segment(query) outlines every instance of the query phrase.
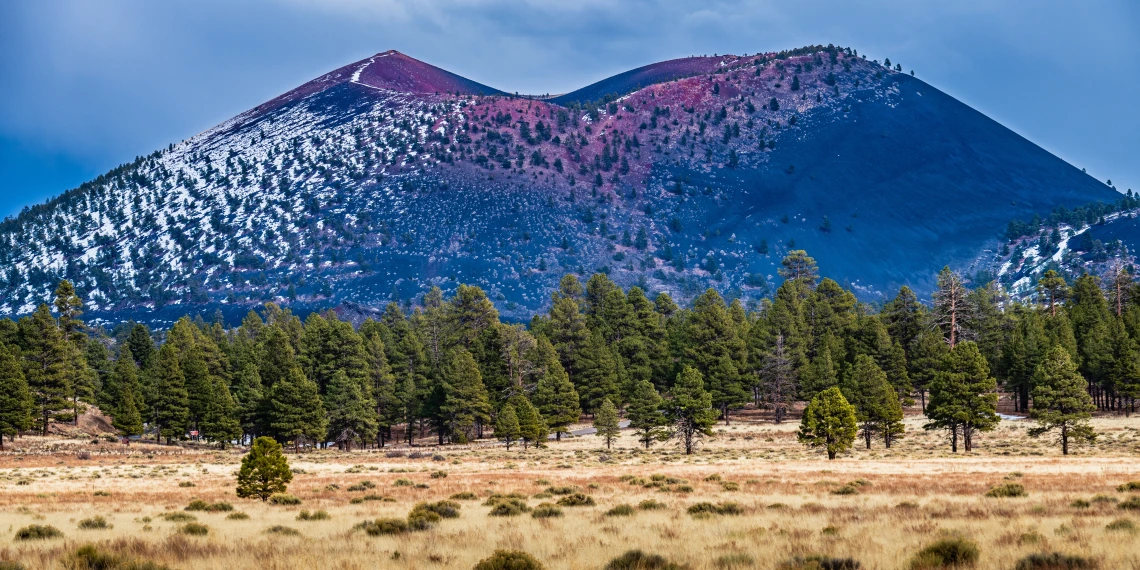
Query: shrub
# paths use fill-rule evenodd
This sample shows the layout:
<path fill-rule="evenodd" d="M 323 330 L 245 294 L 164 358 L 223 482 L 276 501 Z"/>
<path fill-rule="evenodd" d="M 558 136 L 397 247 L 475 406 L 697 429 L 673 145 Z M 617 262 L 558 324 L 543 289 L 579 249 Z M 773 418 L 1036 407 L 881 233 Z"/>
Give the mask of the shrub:
<path fill-rule="evenodd" d="M 1072 501 L 1069 506 L 1073 508 L 1088 508 L 1092 505 L 1089 501 L 1081 499 L 1077 499 Z"/>
<path fill-rule="evenodd" d="M 405 452 L 397 450 L 392 450 L 394 451 L 389 451 L 384 454 L 388 458 L 400 458 L 405 456 L 406 454 Z"/>
<path fill-rule="evenodd" d="M 1117 491 L 1121 492 L 1125 492 L 1140 491 L 1140 481 L 1131 481 L 1121 485 L 1117 487 Z"/>
<path fill-rule="evenodd" d="M 189 481 L 182 481 L 177 485 L 181 488 L 187 488 L 196 487 L 196 483 Z"/>
<path fill-rule="evenodd" d="M 492 555 L 482 560 L 475 565 L 473 570 L 541 570 L 545 567 L 528 553 L 516 550 L 495 550 Z"/>
<path fill-rule="evenodd" d="M 72 568 L 80 568 L 90 570 L 168 570 L 168 567 L 149 561 L 140 561 L 99 551 L 95 545 L 89 544 L 78 549 L 75 553 L 68 557 L 65 567 Z M 7 568 L 0 562 L 0 570 L 12 570 L 17 567 Z"/>
<path fill-rule="evenodd" d="M 219 512 L 230 512 L 234 510 L 234 508 L 231 503 L 225 502 L 218 502 L 210 504 L 205 508 L 206 512 L 216 513 Z"/>
<path fill-rule="evenodd" d="M 0 560 L 0 570 L 27 570 L 22 564 L 14 561 L 8 561 Z"/>
<path fill-rule="evenodd" d="M 731 481 L 725 481 L 721 483 L 723 490 L 728 491 L 737 491 L 740 487 L 739 483 Z"/>
<path fill-rule="evenodd" d="M 902 510 L 915 510 L 919 508 L 919 506 L 917 503 L 909 501 L 903 501 L 896 505 L 896 508 Z"/>
<path fill-rule="evenodd" d="M 553 487 L 554 486 L 546 488 L 546 493 L 554 495 L 568 495 L 572 494 L 576 491 L 576 487 L 568 486 Z"/>
<path fill-rule="evenodd" d="M 456 500 L 477 500 L 478 496 L 474 493 L 469 491 L 464 491 L 452 495 L 449 499 Z"/>
<path fill-rule="evenodd" d="M 946 538 L 931 544 L 921 550 L 912 558 L 910 565 L 911 570 L 924 570 L 952 567 L 973 566 L 979 558 L 979 550 L 977 545 L 972 541 L 962 538 Z"/>
<path fill-rule="evenodd" d="M 19 529 L 14 536 L 15 540 L 23 541 L 32 540 L 43 540 L 62 537 L 63 533 L 53 526 L 47 525 L 37 525 L 33 524 Z"/>
<path fill-rule="evenodd" d="M 419 503 L 413 508 L 413 512 L 421 510 L 435 513 L 442 518 L 458 518 L 461 505 L 452 501 L 445 500 L 432 503 Z"/>
<path fill-rule="evenodd" d="M 549 503 L 543 503 L 534 508 L 530 515 L 534 518 L 555 518 L 563 516 L 563 512 L 561 508 Z"/>
<path fill-rule="evenodd" d="M 80 520 L 77 525 L 79 529 L 88 530 L 110 529 L 112 527 L 103 516 L 97 516 Z"/>
<path fill-rule="evenodd" d="M 209 530 L 207 526 L 196 522 L 191 522 L 186 524 L 179 529 L 179 532 L 183 534 L 195 536 L 204 536 L 208 534 Z"/>
<path fill-rule="evenodd" d="M 394 481 L 393 485 L 397 487 L 407 487 L 414 486 L 413 482 L 407 479 L 399 478 Z"/>
<path fill-rule="evenodd" d="M 366 533 L 372 536 L 389 535 L 401 534 L 408 531 L 408 525 L 405 520 L 396 518 L 384 518 L 369 522 L 362 523 L 357 527 L 362 527 Z"/>
<path fill-rule="evenodd" d="M 328 512 L 324 510 L 319 510 L 312 512 L 307 510 L 303 510 L 297 515 L 296 520 L 301 521 L 310 521 L 327 520 L 331 518 Z"/>
<path fill-rule="evenodd" d="M 299 498 L 293 495 L 285 493 L 277 493 L 269 496 L 269 502 L 275 505 L 299 505 L 303 502 Z"/>
<path fill-rule="evenodd" d="M 268 528 L 265 532 L 272 534 L 277 534 L 287 536 L 296 536 L 300 535 L 300 532 L 293 528 L 281 525 L 275 525 Z"/>
<path fill-rule="evenodd" d="M 249 515 L 243 512 L 234 512 L 227 515 L 226 520 L 249 520 Z"/>
<path fill-rule="evenodd" d="M 704 478 L 704 481 L 709 482 L 718 482 L 722 480 L 722 479 L 721 475 L 717 474 L 713 474 Z"/>
<path fill-rule="evenodd" d="M 796 557 L 783 563 L 777 567 L 780 570 L 860 570 L 861 564 L 857 561 L 850 558 L 834 558 L 816 555 L 810 555 L 805 557 Z"/>
<path fill-rule="evenodd" d="M 1134 496 L 1127 500 L 1119 503 L 1118 506 L 1119 508 L 1127 510 L 1140 510 L 1140 496 Z"/>
<path fill-rule="evenodd" d="M 686 511 L 691 515 L 698 518 L 706 518 L 715 515 L 738 515 L 743 514 L 744 510 L 740 505 L 734 502 L 726 502 L 715 505 L 707 502 L 701 502 L 691 505 Z"/>
<path fill-rule="evenodd" d="M 494 504 L 489 514 L 491 516 L 497 516 L 501 517 L 508 516 L 516 516 L 528 511 L 529 507 L 523 501 L 516 499 L 504 499 Z"/>
<path fill-rule="evenodd" d="M 620 504 L 608 510 L 605 514 L 605 516 L 630 516 L 635 514 L 635 509 L 631 506 L 627 504 Z"/>
<path fill-rule="evenodd" d="M 730 553 L 718 557 L 714 562 L 714 566 L 723 569 L 731 569 L 754 566 L 755 564 L 755 559 L 746 553 Z"/>
<path fill-rule="evenodd" d="M 418 459 L 430 456 L 427 453 L 419 451 L 413 451 L 408 453 L 406 457 L 410 459 Z"/>
<path fill-rule="evenodd" d="M 667 504 L 652 499 L 648 499 L 640 502 L 637 508 L 644 510 L 658 510 L 667 508 Z"/>
<path fill-rule="evenodd" d="M 859 493 L 858 488 L 854 485 L 849 483 L 830 492 L 835 495 L 854 495 Z"/>
<path fill-rule="evenodd" d="M 1015 567 L 1015 570 L 1080 570 L 1097 568 L 1096 560 L 1080 556 L 1055 553 L 1035 553 L 1020 559 Z"/>
<path fill-rule="evenodd" d="M 645 553 L 640 550 L 631 550 L 609 561 L 603 570 L 687 570 L 688 566 L 674 563 L 659 555 Z"/>
<path fill-rule="evenodd" d="M 435 526 L 441 519 L 440 515 L 434 512 L 426 510 L 413 510 L 408 515 L 407 520 L 409 530 L 427 530 Z"/>
<path fill-rule="evenodd" d="M 1017 483 L 1005 483 L 1000 485 L 995 486 L 985 493 L 985 497 L 1002 498 L 1014 498 L 1027 496 L 1024 486 Z"/>
<path fill-rule="evenodd" d="M 1094 496 L 1091 500 L 1092 503 L 1097 504 L 1112 503 L 1116 503 L 1120 501 L 1117 498 L 1102 494 L 1099 494 Z"/>
<path fill-rule="evenodd" d="M 364 491 L 375 488 L 375 484 L 369 480 L 364 480 L 352 485 L 346 488 L 349 492 L 354 492 Z"/>
<path fill-rule="evenodd" d="M 179 512 L 172 512 L 161 514 L 162 518 L 168 522 L 189 522 L 197 520 L 195 516 L 187 513 Z"/>
<path fill-rule="evenodd" d="M 435 471 L 430 474 L 430 477 L 434 479 L 439 479 L 446 478 L 449 474 L 445 471 L 439 470 L 441 471 Z"/>
<path fill-rule="evenodd" d="M 189 511 L 205 511 L 208 505 L 204 500 L 198 499 L 193 499 L 185 508 L 184 510 Z"/>
<path fill-rule="evenodd" d="M 107 491 L 102 490 L 98 490 L 93 492 L 93 496 L 106 497 L 112 496 L 111 495 L 111 493 Z"/>
<path fill-rule="evenodd" d="M 1135 524 L 1130 519 L 1117 519 L 1105 525 L 1106 530 L 1113 531 L 1125 531 L 1132 532 L 1136 530 Z"/>
<path fill-rule="evenodd" d="M 571 507 L 586 506 L 593 506 L 596 504 L 593 498 L 587 495 L 580 493 L 572 493 L 574 494 L 567 495 L 558 500 L 557 504 L 561 506 Z"/>

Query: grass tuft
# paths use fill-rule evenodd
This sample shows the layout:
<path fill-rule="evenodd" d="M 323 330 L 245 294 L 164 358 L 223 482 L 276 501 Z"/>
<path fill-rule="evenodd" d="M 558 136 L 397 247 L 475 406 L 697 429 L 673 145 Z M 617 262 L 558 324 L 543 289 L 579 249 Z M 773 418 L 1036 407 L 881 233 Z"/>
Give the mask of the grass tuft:
<path fill-rule="evenodd" d="M 962 538 L 946 538 L 929 545 L 914 555 L 909 566 L 911 570 L 931 570 L 943 568 L 953 568 L 973 566 L 978 561 L 980 553 L 977 544 L 970 540 Z"/>
<path fill-rule="evenodd" d="M 524 551 L 514 550 L 495 550 L 492 555 L 480 561 L 474 566 L 473 570 L 543 570 L 544 566 L 532 556 Z"/>
<path fill-rule="evenodd" d="M 1011 498 L 1026 497 L 1028 495 L 1023 485 L 1016 483 L 1005 483 L 992 488 L 985 493 L 985 497 L 998 498 Z"/>
<path fill-rule="evenodd" d="M 269 502 L 275 505 L 288 505 L 286 506 L 299 505 L 302 503 L 301 499 L 293 495 L 285 493 L 277 493 L 270 496 Z"/>
<path fill-rule="evenodd" d="M 79 529 L 88 530 L 100 530 L 113 528 L 102 515 L 80 520 L 77 525 Z"/>
<path fill-rule="evenodd" d="M 688 570 L 688 566 L 675 563 L 659 555 L 646 553 L 640 550 L 630 550 L 608 562 L 603 570 Z"/>
<path fill-rule="evenodd" d="M 205 525 L 195 522 L 191 522 L 182 526 L 178 531 L 182 534 L 194 536 L 204 536 L 208 534 L 209 528 Z"/>
<path fill-rule="evenodd" d="M 1015 570 L 1090 570 L 1098 567 L 1096 560 L 1087 557 L 1057 553 L 1035 553 L 1021 558 L 1015 566 Z"/>
<path fill-rule="evenodd" d="M 19 529 L 13 538 L 18 541 L 39 540 L 43 540 L 62 537 L 63 533 L 53 526 L 47 525 L 38 525 L 34 524 Z"/>

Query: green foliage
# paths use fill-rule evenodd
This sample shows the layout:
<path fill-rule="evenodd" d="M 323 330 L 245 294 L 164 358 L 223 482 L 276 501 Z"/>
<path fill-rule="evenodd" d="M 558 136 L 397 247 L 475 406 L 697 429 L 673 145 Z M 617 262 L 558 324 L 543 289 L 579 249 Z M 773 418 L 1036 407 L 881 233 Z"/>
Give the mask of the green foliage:
<path fill-rule="evenodd" d="M 303 510 L 297 515 L 296 520 L 301 521 L 314 521 L 327 520 L 331 518 L 328 512 L 324 510 L 319 510 L 311 512 L 307 510 Z"/>
<path fill-rule="evenodd" d="M 1115 489 L 1119 492 L 1140 492 L 1140 481 L 1130 481 L 1120 485 Z"/>
<path fill-rule="evenodd" d="M 555 505 L 548 503 L 542 503 L 534 508 L 530 515 L 534 518 L 555 518 L 563 516 L 563 513 L 562 509 Z"/>
<path fill-rule="evenodd" d="M 932 570 L 944 568 L 950 568 L 972 566 L 978 561 L 980 552 L 976 543 L 964 538 L 945 538 L 923 548 L 912 557 L 909 566 L 910 570 Z"/>
<path fill-rule="evenodd" d="M 506 445 L 506 449 L 509 450 L 511 444 L 521 437 L 522 433 L 516 412 L 513 406 L 508 403 L 501 409 L 496 417 L 494 429 L 495 437 Z"/>
<path fill-rule="evenodd" d="M 242 460 L 238 475 L 237 496 L 244 498 L 258 498 L 265 501 L 276 494 L 284 493 L 293 476 L 279 444 L 270 437 L 259 437 L 254 442 L 249 453 Z"/>
<path fill-rule="evenodd" d="M 1096 407 L 1087 389 L 1088 383 L 1079 373 L 1068 352 L 1060 346 L 1054 346 L 1047 354 L 1036 370 L 1031 395 L 1034 402 L 1028 416 L 1038 424 L 1028 432 L 1030 436 L 1036 437 L 1055 430 L 1064 454 L 1068 454 L 1071 440 L 1091 442 L 1095 439 L 1095 434 L 1088 422 Z"/>
<path fill-rule="evenodd" d="M 613 507 L 604 513 L 607 516 L 613 517 L 616 516 L 631 516 L 636 512 L 633 506 L 626 504 L 620 504 Z"/>
<path fill-rule="evenodd" d="M 850 448 L 857 434 L 857 416 L 854 407 L 849 404 L 837 386 L 823 391 L 816 395 L 804 411 L 798 435 L 799 441 L 807 446 L 826 449 L 829 459 L 834 459 L 838 453 L 844 452 Z"/>
<path fill-rule="evenodd" d="M 995 486 L 986 492 L 984 496 L 996 498 L 1015 498 L 1028 496 L 1028 495 L 1023 485 L 1016 483 L 1005 483 Z"/>
<path fill-rule="evenodd" d="M 691 454 L 696 444 L 702 436 L 712 436 L 712 427 L 716 421 L 716 413 L 712 408 L 712 395 L 704 389 L 703 377 L 699 371 L 687 364 L 678 375 L 671 394 L 670 415 L 674 423 L 674 437 L 680 439 L 687 455 Z"/>
<path fill-rule="evenodd" d="M 81 547 L 74 553 L 68 557 L 64 567 L 80 570 L 168 570 L 168 567 L 148 560 L 138 560 L 101 551 L 93 543 Z"/>
<path fill-rule="evenodd" d="M 519 431 L 525 447 L 529 444 L 536 446 L 542 444 L 546 441 L 548 433 L 547 425 L 539 412 L 525 396 L 519 395 L 512 398 L 518 415 Z"/>
<path fill-rule="evenodd" d="M 653 442 L 666 440 L 671 436 L 667 428 L 668 420 L 664 412 L 665 403 L 651 382 L 645 378 L 634 382 L 634 389 L 627 408 L 627 416 L 630 422 L 629 426 L 633 429 L 639 441 L 648 449 Z"/>
<path fill-rule="evenodd" d="M 478 562 L 473 568 L 473 570 L 541 570 L 545 567 L 532 556 L 524 551 L 514 550 L 495 550 L 492 555 Z"/>
<path fill-rule="evenodd" d="M 47 525 L 39 525 L 33 524 L 20 529 L 14 534 L 14 539 L 18 541 L 39 540 L 44 540 L 62 537 L 63 533 L 53 526 Z"/>
<path fill-rule="evenodd" d="M 404 519 L 394 518 L 382 518 L 363 524 L 363 529 L 368 534 L 372 536 L 391 535 L 402 534 L 409 530 L 408 524 Z"/>
<path fill-rule="evenodd" d="M 856 356 L 853 368 L 841 385 L 841 390 L 844 396 L 855 409 L 858 422 L 868 450 L 871 446 L 872 440 L 877 437 L 882 438 L 889 446 L 889 442 L 901 436 L 904 429 L 902 424 L 903 412 L 897 394 L 884 373 L 870 356 L 861 354 Z"/>
<path fill-rule="evenodd" d="M 1096 560 L 1088 557 L 1052 552 L 1054 553 L 1034 553 L 1019 559 L 1013 570 L 1077 570 L 1094 569 L 1098 567 Z"/>
<path fill-rule="evenodd" d="M 209 533 L 209 529 L 206 525 L 194 522 L 190 522 L 179 528 L 178 533 L 193 536 L 204 536 Z"/>
<path fill-rule="evenodd" d="M 567 507 L 592 506 L 596 504 L 593 498 L 582 493 L 573 493 L 562 497 L 557 501 L 556 505 Z"/>
<path fill-rule="evenodd" d="M 4 450 L 4 437 L 12 437 L 31 428 L 33 423 L 32 415 L 34 402 L 23 372 L 18 361 L 4 345 L 0 342 L 0 450 Z"/>
<path fill-rule="evenodd" d="M 698 502 L 688 507 L 687 512 L 696 518 L 706 518 L 715 515 L 739 515 L 744 513 L 743 509 L 739 504 L 732 502 L 725 502 L 717 504 L 706 502 Z"/>
<path fill-rule="evenodd" d="M 782 563 L 778 566 L 778 570 L 860 570 L 861 564 L 856 560 L 849 558 L 835 558 L 818 555 L 810 555 L 808 556 L 798 556 Z"/>
<path fill-rule="evenodd" d="M 640 550 L 630 550 L 611 560 L 604 566 L 604 570 L 689 570 L 688 566 L 675 563 L 659 555 L 647 553 Z"/>
<path fill-rule="evenodd" d="M 593 427 L 597 430 L 595 435 L 602 438 L 606 445 L 607 449 L 610 449 L 612 442 L 618 438 L 620 434 L 618 412 L 612 401 L 608 398 L 604 399 L 595 416 Z"/>
<path fill-rule="evenodd" d="M 99 515 L 94 517 L 82 519 L 77 523 L 78 528 L 84 530 L 100 530 L 114 528 L 103 516 Z"/>
<path fill-rule="evenodd" d="M 926 416 L 931 419 L 923 428 L 929 430 L 947 430 L 950 434 L 953 451 L 957 451 L 958 436 L 961 436 L 966 452 L 971 451 L 973 444 L 973 437 L 976 432 L 994 430 L 999 420 L 995 410 L 998 397 L 996 380 L 989 374 L 989 365 L 974 342 L 961 342 L 949 352 L 930 387 L 931 397 Z"/>
<path fill-rule="evenodd" d="M 290 506 L 294 506 L 302 504 L 302 500 L 299 498 L 293 495 L 285 493 L 274 493 L 268 497 L 268 502 L 275 505 Z"/>

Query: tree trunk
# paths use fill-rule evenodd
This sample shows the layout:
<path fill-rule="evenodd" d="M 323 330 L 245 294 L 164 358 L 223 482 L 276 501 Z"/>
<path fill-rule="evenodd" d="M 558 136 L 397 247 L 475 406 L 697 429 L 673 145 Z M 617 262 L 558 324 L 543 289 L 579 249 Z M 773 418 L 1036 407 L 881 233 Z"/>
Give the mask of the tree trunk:
<path fill-rule="evenodd" d="M 1068 455 L 1068 425 L 1061 425 L 1061 439 L 1062 445 L 1063 455 Z"/>

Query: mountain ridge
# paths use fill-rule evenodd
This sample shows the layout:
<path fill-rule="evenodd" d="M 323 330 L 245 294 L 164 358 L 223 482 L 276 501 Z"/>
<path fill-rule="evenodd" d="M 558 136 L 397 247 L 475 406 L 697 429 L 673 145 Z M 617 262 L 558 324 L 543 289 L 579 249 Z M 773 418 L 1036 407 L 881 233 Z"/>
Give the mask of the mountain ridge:
<path fill-rule="evenodd" d="M 755 300 L 773 290 L 780 253 L 804 246 L 839 278 L 874 299 L 905 283 L 926 290 L 938 264 L 970 266 L 987 246 L 993 248 L 1008 220 L 1063 205 L 1115 200 L 1114 192 L 1044 150 L 916 78 L 833 46 L 811 46 L 790 52 L 672 60 L 635 69 L 550 100 L 518 98 L 390 50 L 343 66 L 193 137 L 107 174 L 52 203 L 0 225 L 0 314 L 25 314 L 58 278 L 71 277 L 90 300 L 89 311 L 112 316 L 186 312 L 185 305 L 236 312 L 267 299 L 302 307 L 351 301 L 366 305 L 413 298 L 432 285 L 479 284 L 509 314 L 541 307 L 561 273 L 606 271 L 617 281 L 688 298 L 708 285 Z M 940 206 L 929 203 L 941 192 L 953 202 Z M 939 207 L 952 217 L 931 214 Z"/>

